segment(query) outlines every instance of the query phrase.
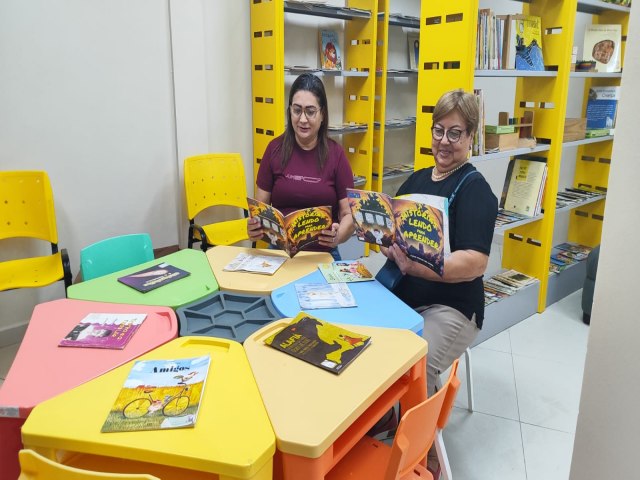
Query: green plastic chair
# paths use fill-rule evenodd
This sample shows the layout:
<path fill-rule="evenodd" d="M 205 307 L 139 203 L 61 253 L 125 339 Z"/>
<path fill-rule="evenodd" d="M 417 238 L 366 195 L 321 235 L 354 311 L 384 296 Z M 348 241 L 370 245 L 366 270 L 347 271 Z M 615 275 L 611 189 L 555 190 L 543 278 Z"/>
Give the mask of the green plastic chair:
<path fill-rule="evenodd" d="M 82 249 L 80 253 L 80 266 L 83 280 L 88 280 L 103 276 L 126 268 L 141 264 L 154 259 L 154 255 L 151 238 L 147 233 L 125 235 L 109 238 L 95 243 Z"/>

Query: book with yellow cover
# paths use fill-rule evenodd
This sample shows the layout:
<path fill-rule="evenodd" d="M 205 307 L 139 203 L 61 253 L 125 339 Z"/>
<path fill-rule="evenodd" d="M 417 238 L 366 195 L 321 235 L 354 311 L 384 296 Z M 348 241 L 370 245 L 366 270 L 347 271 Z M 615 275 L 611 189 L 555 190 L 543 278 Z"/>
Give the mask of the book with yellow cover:
<path fill-rule="evenodd" d="M 510 162 L 508 167 L 501 199 L 500 206 L 502 209 L 529 217 L 537 216 L 541 211 L 542 196 L 546 179 L 547 169 L 547 165 L 543 158 L 535 159 L 516 158 Z"/>

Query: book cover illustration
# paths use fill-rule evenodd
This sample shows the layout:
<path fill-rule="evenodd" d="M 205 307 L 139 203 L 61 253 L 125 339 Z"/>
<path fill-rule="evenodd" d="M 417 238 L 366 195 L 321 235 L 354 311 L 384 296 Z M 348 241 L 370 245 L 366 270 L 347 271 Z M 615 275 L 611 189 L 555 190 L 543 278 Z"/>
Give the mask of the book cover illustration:
<path fill-rule="evenodd" d="M 319 319 L 301 311 L 291 323 L 275 334 L 265 340 L 266 344 L 288 354 L 333 373 L 340 374 L 371 342 L 371 338 L 342 328 Z"/>
<path fill-rule="evenodd" d="M 159 264 L 137 272 L 118 278 L 118 281 L 143 293 L 150 291 L 190 275 L 191 273 L 166 263 Z"/>
<path fill-rule="evenodd" d="M 608 129 L 610 134 L 615 126 L 618 102 L 620 95 L 620 86 L 604 86 L 602 87 L 591 87 L 589 90 L 586 109 L 586 116 L 587 122 L 586 127 L 588 130 L 595 129 Z"/>
<path fill-rule="evenodd" d="M 133 431 L 191 427 L 195 425 L 210 362 L 210 355 L 200 357 L 162 360 L 141 360 L 135 362 L 108 415 L 101 432 Z"/>
<path fill-rule="evenodd" d="M 343 308 L 357 306 L 352 293 L 346 283 L 295 283 L 296 292 L 301 309 Z"/>
<path fill-rule="evenodd" d="M 254 273 L 270 275 L 274 274 L 287 259 L 284 257 L 269 255 L 257 255 L 245 253 L 240 253 L 227 265 L 222 269 L 225 271 L 233 271 Z"/>
<path fill-rule="evenodd" d="M 320 60 L 321 68 L 327 70 L 342 70 L 342 61 L 338 33 L 333 30 L 320 30 L 319 34 L 320 38 Z"/>
<path fill-rule="evenodd" d="M 583 60 L 591 61 L 595 61 L 595 72 L 621 72 L 621 50 L 622 30 L 620 24 L 595 24 L 586 26 L 585 30 L 583 48 Z"/>
<path fill-rule="evenodd" d="M 538 16 L 519 15 L 515 17 L 514 26 L 516 30 L 515 39 L 515 70 L 544 71 L 544 65 L 542 45 L 541 20 Z"/>
<path fill-rule="evenodd" d="M 411 32 L 407 34 L 408 49 L 409 63 L 409 69 L 413 70 L 417 70 L 419 63 L 419 53 L 420 39 L 418 33 Z"/>
<path fill-rule="evenodd" d="M 450 254 L 448 235 L 448 200 L 443 197 L 420 194 L 408 195 L 392 198 L 383 193 L 352 189 L 347 189 L 347 196 L 354 221 L 357 238 L 362 241 L 387 247 L 394 243 L 400 246 L 407 256 L 431 269 L 442 277 L 444 271 L 444 258 Z"/>
<path fill-rule="evenodd" d="M 94 348 L 123 349 L 135 333 L 146 318 L 146 314 L 99 313 L 90 313 L 81 320 L 59 343 L 59 346 L 66 347 L 83 347 Z"/>
<path fill-rule="evenodd" d="M 541 213 L 542 194 L 543 194 L 547 170 L 546 162 L 537 160 L 517 158 L 509 162 L 499 208 L 529 217 L 533 217 Z"/>
<path fill-rule="evenodd" d="M 247 197 L 250 216 L 259 218 L 264 232 L 262 240 L 286 252 L 291 258 L 300 251 L 318 244 L 320 232 L 331 227 L 333 222 L 331 207 L 325 206 L 313 207 L 292 212 L 285 216 L 276 208 L 258 200 Z"/>
<path fill-rule="evenodd" d="M 368 270 L 364 264 L 357 260 L 352 260 L 350 261 L 337 261 L 330 263 L 324 263 L 317 265 L 320 271 L 328 283 L 343 283 L 367 281 L 372 281 L 374 278 L 372 273 Z"/>

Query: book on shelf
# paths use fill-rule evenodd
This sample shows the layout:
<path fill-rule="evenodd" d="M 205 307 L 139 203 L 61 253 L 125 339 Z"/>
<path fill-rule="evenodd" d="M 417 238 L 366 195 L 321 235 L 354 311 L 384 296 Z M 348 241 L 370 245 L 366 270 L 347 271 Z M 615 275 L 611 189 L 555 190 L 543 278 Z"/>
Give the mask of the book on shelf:
<path fill-rule="evenodd" d="M 116 280 L 140 292 L 145 293 L 183 278 L 187 277 L 191 273 L 164 262 L 131 274 L 120 277 Z"/>
<path fill-rule="evenodd" d="M 603 86 L 601 87 L 590 87 L 587 101 L 586 112 L 586 120 L 587 136 L 600 136 L 612 134 L 615 125 L 618 103 L 620 96 L 620 86 Z"/>
<path fill-rule="evenodd" d="M 342 60 L 338 32 L 334 30 L 327 30 L 321 29 L 319 33 L 320 64 L 322 69 L 327 70 L 342 70 Z"/>
<path fill-rule="evenodd" d="M 287 326 L 265 340 L 265 344 L 290 355 L 335 374 L 339 374 L 360 355 L 371 342 L 371 337 L 354 332 L 312 316 L 304 312 L 300 312 Z"/>
<path fill-rule="evenodd" d="M 483 89 L 474 89 L 474 93 L 479 111 L 479 123 L 472 142 L 472 154 L 476 156 L 483 155 L 485 154 L 485 119 L 484 98 Z"/>
<path fill-rule="evenodd" d="M 541 19 L 539 16 L 515 14 L 517 15 L 508 15 L 504 23 L 503 48 L 502 63 L 505 69 L 510 69 L 534 71 L 545 71 L 544 64 L 542 40 L 542 32 Z"/>
<path fill-rule="evenodd" d="M 374 279 L 373 275 L 366 267 L 363 263 L 358 260 L 348 260 L 344 261 L 336 261 L 329 263 L 322 263 L 317 266 L 328 283 L 347 283 L 354 282 L 371 281 Z"/>
<path fill-rule="evenodd" d="M 583 50 L 583 60 L 595 61 L 595 72 L 621 72 L 621 51 L 622 29 L 621 24 L 594 24 L 585 26 Z"/>
<path fill-rule="evenodd" d="M 345 283 L 295 283 L 295 288 L 297 296 L 301 309 L 345 308 L 357 306 L 355 299 L 347 284 Z"/>
<path fill-rule="evenodd" d="M 286 260 L 287 258 L 273 255 L 258 255 L 247 253 L 240 253 L 227 265 L 223 269 L 223 271 L 242 272 L 272 275 L 275 273 Z"/>
<path fill-rule="evenodd" d="M 195 426 L 210 362 L 210 355 L 191 358 L 152 360 L 139 360 L 134 363 L 102 427 L 101 432 L 114 432 L 152 430 L 191 427 Z"/>
<path fill-rule="evenodd" d="M 419 33 L 415 32 L 408 32 L 407 36 L 409 67 L 410 70 L 417 70 L 419 63 L 419 52 L 420 40 Z"/>
<path fill-rule="evenodd" d="M 533 217 L 540 214 L 543 194 L 547 172 L 547 165 L 544 158 L 531 157 L 527 158 L 516 158 L 510 161 L 508 166 L 501 198 L 500 205 L 502 209 L 529 217 Z"/>
<path fill-rule="evenodd" d="M 363 190 L 347 189 L 347 196 L 355 225 L 356 236 L 361 241 L 386 247 L 396 243 L 409 258 L 426 266 L 441 276 L 444 274 L 444 258 L 450 254 L 448 227 L 448 198 L 423 194 L 405 195 L 393 198 L 384 193 Z"/>
<path fill-rule="evenodd" d="M 64 347 L 81 347 L 115 349 L 123 349 L 139 328 L 145 319 L 147 314 L 107 313 L 89 313 L 59 342 L 59 346 Z"/>
<path fill-rule="evenodd" d="M 518 289 L 522 288 L 535 282 L 536 280 L 535 278 L 515 270 L 507 270 L 507 271 L 494 275 L 492 278 L 506 284 Z"/>
<path fill-rule="evenodd" d="M 318 244 L 320 232 L 331 227 L 332 223 L 332 210 L 330 206 L 313 207 L 294 211 L 285 216 L 277 208 L 253 198 L 247 197 L 250 218 L 258 217 L 264 232 L 262 240 L 279 249 L 284 250 L 291 258 L 300 251 Z"/>
<path fill-rule="evenodd" d="M 502 62 L 503 36 L 503 31 L 505 20 L 508 16 L 496 15 L 491 9 L 478 9 L 476 48 L 476 69 L 490 70 L 503 68 Z"/>

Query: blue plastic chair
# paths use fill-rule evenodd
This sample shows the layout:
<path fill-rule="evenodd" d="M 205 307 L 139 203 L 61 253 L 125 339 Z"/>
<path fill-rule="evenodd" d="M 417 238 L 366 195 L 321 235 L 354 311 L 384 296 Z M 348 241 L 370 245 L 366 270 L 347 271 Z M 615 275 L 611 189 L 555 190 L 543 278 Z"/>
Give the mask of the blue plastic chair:
<path fill-rule="evenodd" d="M 109 238 L 95 243 L 82 249 L 80 253 L 80 266 L 83 280 L 88 280 L 102 276 L 155 259 L 151 239 L 147 233 L 125 235 Z"/>

